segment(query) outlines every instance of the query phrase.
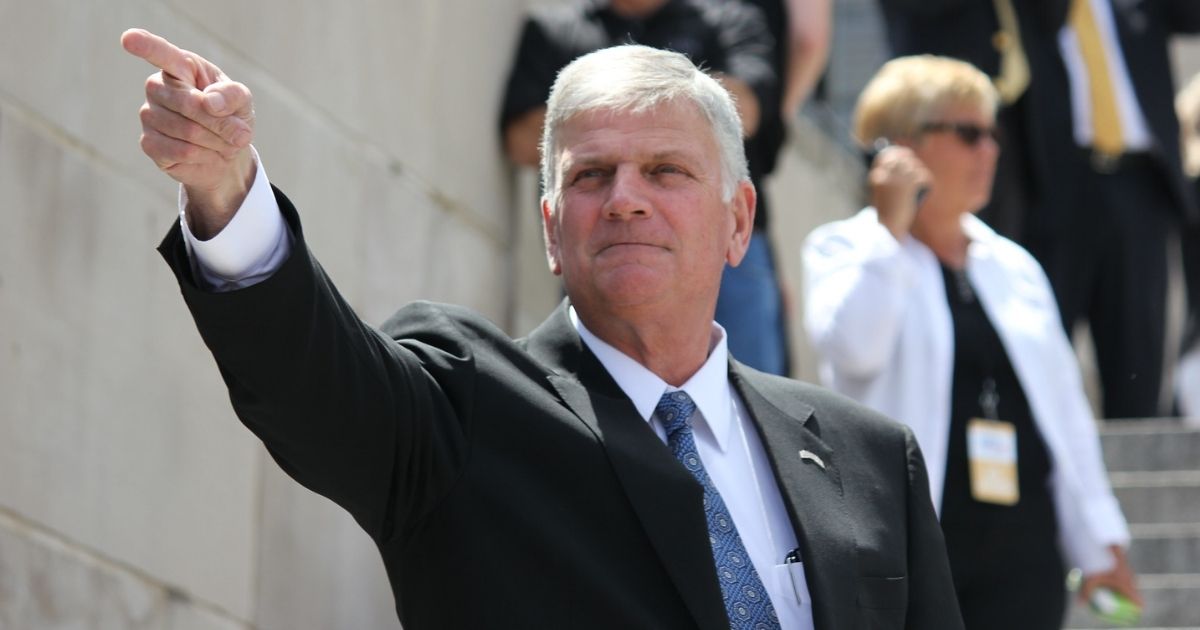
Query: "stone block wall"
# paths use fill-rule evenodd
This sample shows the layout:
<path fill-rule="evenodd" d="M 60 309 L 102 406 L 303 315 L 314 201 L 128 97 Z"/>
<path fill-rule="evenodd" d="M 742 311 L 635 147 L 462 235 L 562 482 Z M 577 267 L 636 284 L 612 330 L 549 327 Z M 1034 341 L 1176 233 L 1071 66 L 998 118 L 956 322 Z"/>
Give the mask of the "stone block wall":
<path fill-rule="evenodd" d="M 138 111 L 149 66 L 120 50 L 118 35 L 131 25 L 147 28 L 207 57 L 254 91 L 258 121 L 256 144 L 271 179 L 299 205 L 312 246 L 344 294 L 367 321 L 380 322 L 404 301 L 421 298 L 468 304 L 517 335 L 532 329 L 559 298 L 558 286 L 545 270 L 532 176 L 515 177 L 498 147 L 497 108 L 522 14 L 532 0 L 299 1 L 46 0 L 0 6 L 0 630 L 101 629 L 397 628 L 391 595 L 373 544 L 341 509 L 288 480 L 230 410 L 224 387 L 154 246 L 176 216 L 176 187 L 140 153 Z M 776 194 L 814 201 L 833 194 L 837 201 L 805 203 L 779 222 L 791 281 L 800 281 L 792 252 L 812 208 L 839 213 L 855 204 L 839 197 L 843 181 L 807 169 L 812 153 L 791 153 Z"/>
<path fill-rule="evenodd" d="M 525 3 L 515 0 L 293 2 L 48 0 L 34 3 L 0 2 L 0 478 L 0 630 L 95 629 L 398 628 L 382 565 L 371 542 L 341 510 L 285 478 L 231 412 L 223 386 L 155 246 L 176 215 L 176 187 L 140 153 L 138 109 L 150 67 L 122 52 L 117 39 L 125 28 L 141 25 L 206 56 L 254 90 L 259 123 L 256 143 L 273 182 L 286 189 L 301 208 L 308 237 L 332 276 L 366 320 L 378 322 L 408 299 L 426 298 L 467 304 L 509 327 L 513 317 L 510 171 L 498 150 L 495 112 Z"/>

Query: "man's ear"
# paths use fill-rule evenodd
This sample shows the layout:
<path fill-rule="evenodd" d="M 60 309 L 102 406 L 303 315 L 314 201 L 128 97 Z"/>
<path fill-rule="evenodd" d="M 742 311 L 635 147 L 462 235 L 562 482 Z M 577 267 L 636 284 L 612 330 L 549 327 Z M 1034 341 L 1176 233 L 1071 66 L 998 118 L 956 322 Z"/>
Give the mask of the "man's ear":
<path fill-rule="evenodd" d="M 734 229 L 731 235 L 726 259 L 730 266 L 736 266 L 740 263 L 748 249 L 753 230 L 756 209 L 757 193 L 755 187 L 748 180 L 744 180 L 739 183 L 729 204 L 734 217 Z"/>
<path fill-rule="evenodd" d="M 543 197 L 541 201 L 541 209 L 543 228 L 543 235 L 545 244 L 547 260 L 550 270 L 555 275 L 561 275 L 562 271 L 561 258 L 559 248 L 557 224 L 558 217 L 553 211 L 548 197 Z"/>

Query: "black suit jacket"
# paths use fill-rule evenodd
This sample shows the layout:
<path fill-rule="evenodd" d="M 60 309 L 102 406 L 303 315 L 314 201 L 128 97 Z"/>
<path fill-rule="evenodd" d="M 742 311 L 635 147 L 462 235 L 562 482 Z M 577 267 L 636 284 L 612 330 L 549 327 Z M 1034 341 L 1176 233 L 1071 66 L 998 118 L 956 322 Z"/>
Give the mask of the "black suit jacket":
<path fill-rule="evenodd" d="M 1076 204 L 1069 166 L 1080 162 L 1080 154 L 1074 140 L 1068 76 L 1058 47 L 1058 33 L 1066 21 L 1070 0 L 1013 0 L 1031 72 L 1031 83 L 1026 95 L 1015 104 L 1020 128 L 1005 131 L 1016 136 L 1009 148 L 1022 151 L 1033 181 L 1034 207 L 1028 220 L 1034 233 L 1051 233 L 1069 228 L 1068 220 L 1076 218 L 1061 210 Z M 1136 97 L 1155 141 L 1151 151 L 1175 197 L 1180 216 L 1200 219 L 1193 190 L 1189 190 L 1182 172 L 1179 142 L 1179 127 L 1173 104 L 1175 91 L 1168 49 L 1169 39 L 1174 34 L 1200 32 L 1200 3 L 1195 0 L 1111 0 L 1114 20 Z M 998 73 L 1000 57 L 992 36 L 999 30 L 993 0 L 879 0 L 886 22 L 890 44 L 896 55 L 932 53 L 968 60 L 993 77 Z"/>
<path fill-rule="evenodd" d="M 296 240 L 290 259 L 270 278 L 252 287 L 217 295 L 196 288 L 177 226 L 159 248 L 177 275 L 199 329 L 215 357 L 238 415 L 293 478 L 346 508 L 378 544 L 392 585 L 400 621 L 411 630 L 435 628 L 700 628 L 715 630 L 728 627 L 708 541 L 700 487 L 643 420 L 572 327 L 563 305 L 526 339 L 513 341 L 484 318 L 460 307 L 422 303 L 407 305 L 377 331 L 359 320 L 306 249 L 294 208 L 276 193 Z M 939 528 L 930 501 L 924 463 L 910 431 L 861 406 L 813 386 L 766 375 L 731 361 L 729 374 L 762 437 L 799 539 L 818 629 L 962 628 Z M 801 448 L 820 456 L 825 468 L 799 458 Z"/>

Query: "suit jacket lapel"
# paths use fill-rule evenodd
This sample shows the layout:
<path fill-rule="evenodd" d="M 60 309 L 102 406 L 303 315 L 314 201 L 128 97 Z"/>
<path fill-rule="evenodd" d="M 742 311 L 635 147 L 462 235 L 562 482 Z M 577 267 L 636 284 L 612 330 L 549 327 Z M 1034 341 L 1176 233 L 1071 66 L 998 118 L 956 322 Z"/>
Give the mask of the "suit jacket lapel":
<path fill-rule="evenodd" d="M 527 344 L 529 353 L 556 371 L 549 380 L 564 404 L 590 428 L 603 445 L 615 472 L 653 545 L 700 628 L 715 630 L 728 629 L 728 620 L 714 567 L 703 508 L 701 488 L 654 433 L 600 363 L 583 344 L 571 323 L 564 302 L 549 319 L 530 335 Z"/>
<path fill-rule="evenodd" d="M 799 400 L 788 400 L 781 404 L 790 411 L 785 412 L 763 394 L 769 385 L 754 373 L 731 360 L 730 377 L 743 400 L 760 435 L 799 541 L 813 607 L 814 626 L 818 630 L 843 627 L 845 619 L 852 619 L 858 614 L 854 595 L 857 591 L 857 563 L 853 524 L 845 507 L 839 470 L 839 458 L 847 455 L 835 453 L 820 437 L 819 422 L 810 406 Z"/>

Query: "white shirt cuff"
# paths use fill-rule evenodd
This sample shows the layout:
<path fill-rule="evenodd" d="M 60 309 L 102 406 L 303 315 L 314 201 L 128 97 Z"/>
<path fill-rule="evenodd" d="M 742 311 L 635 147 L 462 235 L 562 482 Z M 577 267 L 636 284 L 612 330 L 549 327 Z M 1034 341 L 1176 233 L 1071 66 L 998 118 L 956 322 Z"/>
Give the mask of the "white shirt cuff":
<path fill-rule="evenodd" d="M 200 240 L 191 233 L 186 218 L 187 195 L 180 185 L 179 201 L 180 221 L 185 243 L 197 282 L 203 287 L 216 292 L 222 292 L 250 286 L 268 278 L 287 260 L 291 246 L 291 235 L 286 226 L 257 151 L 251 147 L 256 165 L 255 179 L 243 202 L 232 219 L 217 235 L 207 240 Z"/>

